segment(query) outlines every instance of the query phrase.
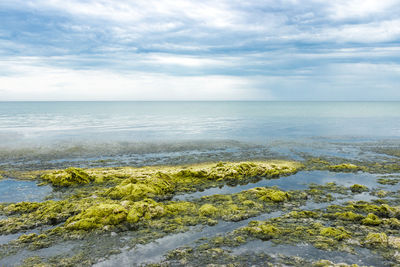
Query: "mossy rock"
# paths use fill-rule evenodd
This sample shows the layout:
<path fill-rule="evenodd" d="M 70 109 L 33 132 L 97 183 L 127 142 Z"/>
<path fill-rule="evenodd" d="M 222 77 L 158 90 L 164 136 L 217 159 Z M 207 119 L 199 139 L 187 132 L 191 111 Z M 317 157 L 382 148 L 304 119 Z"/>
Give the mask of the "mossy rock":
<path fill-rule="evenodd" d="M 127 222 L 131 223 L 135 223 L 139 221 L 140 220 L 149 220 L 156 217 L 160 217 L 164 215 L 166 212 L 164 205 L 160 204 L 155 201 L 151 199 L 144 199 L 146 200 L 135 202 L 134 202 L 127 216 Z"/>
<path fill-rule="evenodd" d="M 328 170 L 330 171 L 337 172 L 356 172 L 362 169 L 358 166 L 353 164 L 346 163 L 342 163 L 344 164 L 332 165 L 328 166 Z"/>
<path fill-rule="evenodd" d="M 153 198 L 157 197 L 161 198 L 168 194 L 172 194 L 175 188 L 173 183 L 167 178 L 161 178 L 156 176 L 149 179 L 144 180 L 128 179 L 122 182 L 118 185 L 108 190 L 109 191 L 105 194 L 114 199 L 130 200 L 135 201 L 140 200 L 146 198 Z"/>
<path fill-rule="evenodd" d="M 269 240 L 275 238 L 276 238 L 282 233 L 280 229 L 272 224 L 255 222 L 250 222 L 248 227 L 244 227 L 243 230 L 249 234 L 262 240 Z"/>
<path fill-rule="evenodd" d="M 257 187 L 252 189 L 248 190 L 248 192 L 256 194 L 259 199 L 263 201 L 272 202 L 282 202 L 286 201 L 290 199 L 290 195 L 286 192 L 280 190 L 268 188 L 261 187 Z"/>
<path fill-rule="evenodd" d="M 384 233 L 369 233 L 365 239 L 364 242 L 365 245 L 378 246 L 384 246 L 384 247 L 388 245 L 388 238 L 386 234 Z"/>
<path fill-rule="evenodd" d="M 70 168 L 63 170 L 61 170 L 50 173 L 43 174 L 41 177 L 44 180 L 49 182 L 53 185 L 56 186 L 65 187 L 69 186 L 87 184 L 94 180 L 94 178 L 87 173 L 82 169 L 78 168 L 70 167 Z"/>
<path fill-rule="evenodd" d="M 122 205 L 116 204 L 99 204 L 91 207 L 77 215 L 70 218 L 66 221 L 65 225 L 67 229 L 76 230 L 90 230 L 103 227 L 109 225 L 117 225 L 125 221 L 128 213 L 126 209 Z"/>
<path fill-rule="evenodd" d="M 370 213 L 362 220 L 362 224 L 367 225 L 378 225 L 382 223 L 382 221 L 379 217 L 372 213 Z"/>
<path fill-rule="evenodd" d="M 400 182 L 400 179 L 392 179 L 384 178 L 380 178 L 376 181 L 379 183 L 385 185 L 395 185 Z"/>
<path fill-rule="evenodd" d="M 305 211 L 293 211 L 288 214 L 289 217 L 299 219 L 302 218 L 316 218 L 318 217 L 318 213 L 317 212 L 304 210 Z"/>
<path fill-rule="evenodd" d="M 367 187 L 363 185 L 357 184 L 353 184 L 355 185 L 350 186 L 350 190 L 354 193 L 360 193 L 369 191 L 368 187 Z"/>
<path fill-rule="evenodd" d="M 205 204 L 201 206 L 199 210 L 199 214 L 202 216 L 208 216 L 206 217 L 216 216 L 218 212 L 218 209 L 214 206 L 211 204 Z"/>
<path fill-rule="evenodd" d="M 334 214 L 334 217 L 342 220 L 353 221 L 359 221 L 364 218 L 364 216 L 360 214 L 355 213 L 351 211 L 347 211 L 349 212 L 338 213 L 340 212 Z"/>
<path fill-rule="evenodd" d="M 326 237 L 330 237 L 340 241 L 341 240 L 346 239 L 351 237 L 350 233 L 346 231 L 343 227 L 336 227 L 338 228 L 332 227 L 323 227 L 325 228 L 321 228 L 319 234 Z"/>

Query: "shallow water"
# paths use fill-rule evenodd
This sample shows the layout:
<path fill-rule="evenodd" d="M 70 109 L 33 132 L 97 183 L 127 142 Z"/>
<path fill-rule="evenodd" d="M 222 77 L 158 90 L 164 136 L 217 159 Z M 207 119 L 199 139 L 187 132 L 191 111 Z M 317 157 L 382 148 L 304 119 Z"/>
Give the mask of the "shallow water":
<path fill-rule="evenodd" d="M 370 265 L 377 266 L 383 266 L 388 262 L 378 255 L 372 254 L 370 250 L 363 248 L 358 249 L 355 254 L 335 251 L 329 251 L 321 250 L 307 244 L 300 244 L 295 246 L 291 245 L 276 245 L 270 242 L 264 242 L 260 240 L 256 240 L 247 243 L 239 247 L 231 249 L 233 255 L 241 255 L 261 253 L 267 253 L 272 256 L 282 254 L 283 250 L 286 256 L 291 256 L 300 257 L 309 260 L 317 261 L 323 259 L 328 259 L 335 263 L 342 263 L 363 265 L 370 266 Z"/>
<path fill-rule="evenodd" d="M 44 186 L 38 186 L 36 181 L 26 181 L 10 179 L 4 179 L 0 181 L 0 203 L 7 202 L 16 202 L 27 201 L 36 202 L 43 201 L 46 196 L 52 192 L 52 188 L 48 185 Z"/>
<path fill-rule="evenodd" d="M 331 182 L 348 187 L 354 184 L 362 184 L 371 189 L 377 188 L 384 189 L 396 190 L 400 189 L 400 183 L 394 186 L 392 185 L 382 185 L 377 183 L 377 179 L 381 177 L 380 175 L 365 173 L 361 172 L 355 173 L 337 173 L 326 171 L 302 171 L 287 177 L 281 177 L 278 179 L 262 179 L 261 181 L 244 185 L 233 186 L 225 185 L 219 188 L 210 188 L 203 191 L 180 195 L 176 195 L 172 200 L 188 200 L 216 194 L 231 194 L 236 193 L 256 187 L 270 187 L 275 186 L 282 190 L 303 190 L 308 188 L 311 183 L 322 185 Z"/>

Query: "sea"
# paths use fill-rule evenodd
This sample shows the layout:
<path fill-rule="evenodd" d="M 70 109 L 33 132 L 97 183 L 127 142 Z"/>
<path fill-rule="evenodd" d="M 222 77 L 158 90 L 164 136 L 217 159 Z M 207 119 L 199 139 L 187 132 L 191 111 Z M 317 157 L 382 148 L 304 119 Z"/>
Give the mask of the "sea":
<path fill-rule="evenodd" d="M 399 144 L 400 136 L 400 102 L 266 102 L 262 101 L 160 102 L 111 101 L 97 102 L 63 102 L 0 102 L 0 169 L 48 169 L 72 166 L 85 167 L 126 166 L 137 166 L 161 164 L 175 164 L 227 160 L 242 160 L 260 158 L 286 158 L 299 159 L 300 152 L 347 157 L 355 156 L 354 146 L 385 143 L 395 146 Z"/>

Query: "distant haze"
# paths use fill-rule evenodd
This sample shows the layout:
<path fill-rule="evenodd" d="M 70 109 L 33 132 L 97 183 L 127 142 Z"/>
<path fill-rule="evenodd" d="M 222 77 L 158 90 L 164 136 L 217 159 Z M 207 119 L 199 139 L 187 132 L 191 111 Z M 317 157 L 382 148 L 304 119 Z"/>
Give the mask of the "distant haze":
<path fill-rule="evenodd" d="M 245 1 L 230 0 L 212 1 L 177 0 L 173 1 L 137 0 L 116 1 L 108 0 L 34 0 L 1 0 L 0 5 L 0 101 L 13 100 L 400 100 L 400 0 L 348 0 L 326 1 L 317 0 Z"/>

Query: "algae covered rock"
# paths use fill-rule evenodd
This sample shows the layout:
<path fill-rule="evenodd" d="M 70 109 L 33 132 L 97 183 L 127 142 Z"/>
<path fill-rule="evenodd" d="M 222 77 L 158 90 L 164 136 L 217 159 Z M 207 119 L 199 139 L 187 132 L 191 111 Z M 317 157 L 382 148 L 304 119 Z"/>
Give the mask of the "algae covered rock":
<path fill-rule="evenodd" d="M 152 198 L 157 197 L 161 198 L 166 195 L 173 193 L 174 189 L 174 184 L 170 181 L 169 176 L 162 176 L 158 175 L 150 178 L 151 179 L 127 179 L 116 186 L 110 189 L 106 194 L 110 197 L 114 199 L 119 199 L 130 200 L 134 201 L 139 200 L 146 198 Z"/>
<path fill-rule="evenodd" d="M 312 265 L 312 267 L 358 267 L 358 265 L 356 264 L 349 265 L 345 263 L 338 263 L 336 264 L 329 260 L 321 260 L 314 262 Z"/>
<path fill-rule="evenodd" d="M 341 240 L 346 239 L 351 237 L 349 233 L 342 227 L 336 227 L 338 228 L 330 227 L 323 227 L 325 228 L 321 228 L 319 234 L 326 237 L 330 237 L 335 239 L 337 240 Z"/>
<path fill-rule="evenodd" d="M 41 177 L 42 179 L 51 183 L 52 185 L 57 186 L 64 187 L 76 185 L 87 184 L 94 180 L 94 178 L 87 173 L 82 169 L 78 168 L 70 167 L 70 168 L 63 170 L 61 170 L 50 173 L 43 174 Z"/>
<path fill-rule="evenodd" d="M 89 230 L 103 227 L 109 225 L 117 225 L 125 221 L 128 213 L 126 209 L 122 205 L 116 204 L 99 204 L 91 207 L 77 215 L 70 218 L 66 221 L 66 225 L 67 229 L 78 230 Z"/>
<path fill-rule="evenodd" d="M 369 233 L 365 239 L 365 242 L 363 242 L 367 245 L 380 246 L 387 246 L 388 244 L 388 238 L 386 234 L 384 233 Z"/>
<path fill-rule="evenodd" d="M 147 199 L 133 203 L 132 207 L 129 211 L 127 217 L 127 221 L 130 223 L 135 223 L 142 219 L 147 220 L 164 215 L 166 212 L 164 206 L 151 199 Z"/>
<path fill-rule="evenodd" d="M 346 163 L 342 163 L 344 164 L 332 165 L 328 166 L 328 170 L 335 172 L 356 172 L 362 169 L 358 166 L 353 164 Z"/>
<path fill-rule="evenodd" d="M 248 192 L 256 194 L 259 199 L 264 201 L 277 202 L 282 202 L 286 201 L 290 199 L 290 195 L 286 192 L 276 189 L 260 187 L 258 187 L 248 190 Z"/>
<path fill-rule="evenodd" d="M 364 218 L 364 216 L 360 214 L 355 213 L 351 211 L 347 211 L 347 212 L 340 213 L 340 212 L 335 213 L 334 216 L 336 218 L 338 218 L 342 220 L 353 221 L 358 221 Z"/>
<path fill-rule="evenodd" d="M 362 220 L 362 224 L 367 225 L 378 225 L 382 223 L 382 221 L 379 217 L 372 213 L 370 213 Z"/>
<path fill-rule="evenodd" d="M 354 193 L 360 193 L 365 192 L 370 190 L 367 189 L 369 188 L 363 185 L 357 184 L 353 184 L 355 185 L 350 186 L 350 190 Z"/>
<path fill-rule="evenodd" d="M 281 230 L 275 226 L 271 224 L 267 223 L 262 223 L 255 221 L 251 221 L 253 222 L 250 222 L 248 227 L 244 227 L 243 230 L 249 234 L 262 240 L 267 240 L 278 237 L 281 233 Z"/>
<path fill-rule="evenodd" d="M 199 210 L 199 214 L 202 216 L 208 216 L 206 217 L 215 216 L 217 214 L 218 210 L 216 207 L 211 204 L 205 204 L 201 206 Z"/>

